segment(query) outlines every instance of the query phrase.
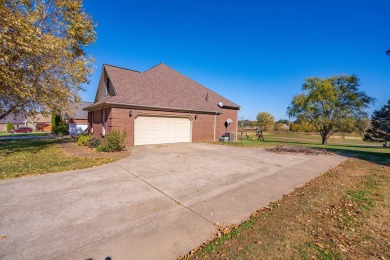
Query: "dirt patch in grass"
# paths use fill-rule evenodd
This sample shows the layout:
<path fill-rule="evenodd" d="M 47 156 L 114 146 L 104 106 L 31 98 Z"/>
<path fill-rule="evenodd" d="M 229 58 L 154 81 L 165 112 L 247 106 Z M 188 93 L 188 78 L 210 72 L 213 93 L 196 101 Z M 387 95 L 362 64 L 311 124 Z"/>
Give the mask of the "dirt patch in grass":
<path fill-rule="evenodd" d="M 184 258 L 195 259 L 390 259 L 390 167 L 386 165 L 380 165 L 358 159 L 349 159 L 333 169 L 311 181 L 275 203 L 270 204 L 268 208 L 255 212 L 249 220 L 229 231 L 221 231 L 213 241 L 204 244 L 200 250 Z"/>
<path fill-rule="evenodd" d="M 70 139 L 54 139 L 49 138 L 45 139 L 6 140 L 0 141 L 0 156 L 1 160 L 0 167 L 0 179 L 15 178 L 29 175 L 44 174 L 69 170 L 82 169 L 91 167 L 115 161 L 118 158 L 91 158 L 72 155 L 65 153 L 59 144 L 70 142 Z"/>
<path fill-rule="evenodd" d="M 266 151 L 277 153 L 292 153 L 296 154 L 297 153 L 301 153 L 309 155 L 314 155 L 327 154 L 331 154 L 325 149 L 320 149 L 304 147 L 294 146 L 289 146 L 277 145 L 277 146 L 270 148 L 265 148 Z"/>

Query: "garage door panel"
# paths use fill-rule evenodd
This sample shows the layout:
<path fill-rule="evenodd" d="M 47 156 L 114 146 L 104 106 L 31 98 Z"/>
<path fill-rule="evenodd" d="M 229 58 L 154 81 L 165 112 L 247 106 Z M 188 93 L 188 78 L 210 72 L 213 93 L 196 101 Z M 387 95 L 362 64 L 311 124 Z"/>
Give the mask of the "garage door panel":
<path fill-rule="evenodd" d="M 163 117 L 143 116 L 139 116 L 135 121 L 135 145 L 157 144 L 168 143 L 191 142 L 191 121 L 187 118 Z"/>

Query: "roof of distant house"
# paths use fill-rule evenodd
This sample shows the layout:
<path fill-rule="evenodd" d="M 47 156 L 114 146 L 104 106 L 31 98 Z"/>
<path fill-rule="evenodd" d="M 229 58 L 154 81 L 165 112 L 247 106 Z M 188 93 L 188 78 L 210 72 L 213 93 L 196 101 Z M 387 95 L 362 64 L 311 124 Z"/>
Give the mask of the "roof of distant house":
<path fill-rule="evenodd" d="M 39 113 L 32 116 L 28 116 L 26 120 L 28 121 L 26 122 L 41 123 L 51 123 L 51 114 L 45 114 Z"/>
<path fill-rule="evenodd" d="M 200 111 L 217 112 L 221 111 L 218 105 L 221 101 L 224 107 L 234 109 L 239 109 L 238 105 L 200 84 L 167 66 L 161 63 L 144 72 L 140 72 L 105 64 L 104 68 L 113 86 L 116 95 L 112 96 L 106 96 L 94 103 L 91 108 L 105 103 L 143 106 L 148 107 Z"/>
<path fill-rule="evenodd" d="M 88 119 L 88 112 L 84 110 L 83 109 L 93 104 L 93 102 L 84 101 L 80 101 L 79 103 L 72 104 L 70 107 L 68 115 L 70 118 L 77 119 Z"/>
<path fill-rule="evenodd" d="M 26 116 L 23 114 L 19 114 L 15 115 L 14 113 L 11 113 L 4 118 L 0 120 L 0 123 L 6 123 L 11 122 L 13 124 L 20 123 L 24 123 L 25 119 L 26 121 Z"/>

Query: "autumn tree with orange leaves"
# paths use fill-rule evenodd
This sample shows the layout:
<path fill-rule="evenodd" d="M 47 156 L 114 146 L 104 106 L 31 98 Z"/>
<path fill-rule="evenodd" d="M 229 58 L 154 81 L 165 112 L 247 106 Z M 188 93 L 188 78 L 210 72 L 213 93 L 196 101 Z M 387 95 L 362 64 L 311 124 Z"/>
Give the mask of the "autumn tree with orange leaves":
<path fill-rule="evenodd" d="M 61 110 L 66 110 L 70 103 L 79 102 L 79 93 L 82 89 L 82 84 L 87 83 L 93 69 L 93 58 L 86 54 L 85 49 L 89 44 L 95 41 L 95 25 L 90 15 L 86 13 L 81 0 L 4 0 L 0 4 L 0 120 L 11 113 L 17 114 L 21 113 L 34 114 L 39 112 L 48 113 Z"/>

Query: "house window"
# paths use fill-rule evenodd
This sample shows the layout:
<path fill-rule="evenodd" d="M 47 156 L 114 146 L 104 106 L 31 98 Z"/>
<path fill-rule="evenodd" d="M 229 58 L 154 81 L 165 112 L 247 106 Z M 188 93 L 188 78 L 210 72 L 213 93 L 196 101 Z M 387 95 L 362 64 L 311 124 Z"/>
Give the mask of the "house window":
<path fill-rule="evenodd" d="M 106 83 L 106 95 L 109 95 L 109 78 L 107 78 Z"/>

